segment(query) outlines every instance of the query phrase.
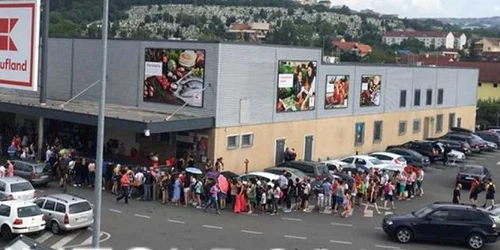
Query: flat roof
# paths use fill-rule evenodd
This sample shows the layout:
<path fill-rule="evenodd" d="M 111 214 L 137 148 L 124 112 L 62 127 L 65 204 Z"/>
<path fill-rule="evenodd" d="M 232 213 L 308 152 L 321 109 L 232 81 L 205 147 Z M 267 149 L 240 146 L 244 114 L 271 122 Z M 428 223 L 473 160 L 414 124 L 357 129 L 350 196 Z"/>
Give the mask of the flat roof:
<path fill-rule="evenodd" d="M 143 133 L 146 129 L 153 133 L 157 133 L 181 131 L 212 128 L 215 127 L 215 117 L 202 117 L 180 112 L 175 114 L 141 109 L 133 106 L 128 106 L 112 104 L 107 103 L 105 112 L 106 116 L 105 122 L 107 127 L 122 129 L 130 131 Z M 10 90 L 6 90 L 0 89 L 0 110 L 13 113 L 37 117 L 41 116 L 46 118 L 71 122 L 96 126 L 99 106 L 97 102 L 86 101 L 77 99 L 66 104 L 62 108 L 64 101 L 49 99 L 48 98 L 45 105 L 40 105 L 38 93 L 31 94 Z M 170 116 L 169 120 L 165 119 Z"/>

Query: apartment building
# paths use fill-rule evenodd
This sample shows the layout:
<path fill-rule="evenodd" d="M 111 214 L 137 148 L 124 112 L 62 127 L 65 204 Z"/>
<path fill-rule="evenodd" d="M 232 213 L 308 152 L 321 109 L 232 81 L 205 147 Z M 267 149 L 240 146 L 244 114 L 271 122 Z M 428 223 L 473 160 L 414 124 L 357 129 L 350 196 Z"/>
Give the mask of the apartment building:
<path fill-rule="evenodd" d="M 384 33 L 382 38 L 382 42 L 387 45 L 400 44 L 404 41 L 410 38 L 416 39 L 424 43 L 426 47 L 431 48 L 436 48 L 455 49 L 462 50 L 466 44 L 467 40 L 466 34 L 460 33 L 462 34 L 457 33 L 441 31 L 389 31 Z"/>

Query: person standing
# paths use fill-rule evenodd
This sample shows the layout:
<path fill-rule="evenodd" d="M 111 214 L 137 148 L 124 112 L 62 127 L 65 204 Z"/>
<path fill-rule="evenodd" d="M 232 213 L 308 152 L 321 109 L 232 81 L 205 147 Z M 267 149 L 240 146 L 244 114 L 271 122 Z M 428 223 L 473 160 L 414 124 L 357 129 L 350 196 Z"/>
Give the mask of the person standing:
<path fill-rule="evenodd" d="M 173 186 L 173 194 L 172 201 L 177 207 L 179 204 L 181 193 L 181 182 L 180 177 L 176 174 L 173 179 L 175 180 Z"/>
<path fill-rule="evenodd" d="M 450 147 L 448 145 L 444 145 L 443 156 L 442 155 L 443 159 L 443 165 L 446 165 L 448 162 L 448 155 L 451 151 Z"/>
<path fill-rule="evenodd" d="M 477 202 L 478 196 L 480 192 L 481 184 L 479 179 L 477 178 L 475 178 L 471 184 L 470 192 L 469 197 L 470 200 L 473 205 L 477 205 Z"/>
<path fill-rule="evenodd" d="M 393 210 L 395 209 L 394 200 L 394 192 L 395 188 L 393 184 L 391 179 L 388 179 L 384 185 L 383 187 L 384 199 L 384 210 L 387 210 L 387 203 L 390 202 Z"/>
<path fill-rule="evenodd" d="M 151 193 L 154 180 L 153 175 L 148 171 L 144 171 L 144 177 L 143 192 L 143 196 L 142 200 L 144 201 L 148 201 L 152 199 Z"/>
<path fill-rule="evenodd" d="M 215 165 L 215 170 L 216 172 L 220 172 L 224 170 L 224 168 L 223 157 L 221 157 L 217 159 Z"/>
<path fill-rule="evenodd" d="M 5 176 L 7 177 L 11 177 L 14 176 L 14 167 L 10 160 L 7 160 L 7 171 Z"/>
<path fill-rule="evenodd" d="M 495 186 L 491 178 L 489 178 L 486 185 L 486 198 L 485 203 L 483 207 L 486 207 L 488 202 L 490 202 L 491 206 L 494 207 L 495 203 L 494 201 L 495 197 Z"/>
<path fill-rule="evenodd" d="M 206 212 L 208 212 L 208 209 L 212 206 L 214 206 L 216 214 L 220 214 L 219 209 L 218 198 L 219 188 L 216 182 L 217 181 L 212 181 L 210 189 L 210 199 L 204 210 Z"/>
<path fill-rule="evenodd" d="M 251 181 L 249 181 L 248 184 L 246 191 L 248 207 L 248 214 L 252 214 L 254 209 L 256 206 L 256 184 L 255 184 Z"/>
<path fill-rule="evenodd" d="M 284 210 L 285 213 L 289 213 L 292 212 L 292 198 L 295 189 L 294 182 L 291 178 L 291 175 L 289 174 L 287 175 L 288 181 L 288 183 L 284 191 L 285 201 L 286 206 Z"/>
<path fill-rule="evenodd" d="M 417 188 L 416 194 L 419 196 L 423 196 L 424 193 L 422 185 L 423 185 L 424 176 L 424 172 L 422 168 L 419 168 L 417 172 L 417 176 L 416 180 Z"/>
<path fill-rule="evenodd" d="M 459 204 L 461 200 L 461 192 L 462 186 L 459 182 L 456 186 L 456 187 L 453 192 L 453 196 L 452 203 L 455 204 Z"/>
<path fill-rule="evenodd" d="M 304 179 L 303 190 L 302 203 L 301 207 L 305 213 L 308 209 L 309 205 L 309 201 L 311 190 L 311 185 L 308 178 L 307 180 L 306 176 Z"/>
<path fill-rule="evenodd" d="M 382 214 L 381 213 L 379 210 L 377 203 L 377 194 L 378 192 L 377 187 L 377 183 L 372 180 L 371 180 L 368 187 L 367 192 L 368 199 L 368 203 L 366 203 L 364 211 L 365 215 L 368 211 L 368 208 L 369 204 L 373 205 L 375 209 L 378 214 Z"/>
<path fill-rule="evenodd" d="M 130 183 L 128 176 L 129 173 L 124 171 L 121 176 L 120 180 L 121 188 L 121 192 L 120 196 L 116 198 L 117 203 L 118 202 L 122 199 L 124 198 L 125 200 L 125 204 L 129 204 L 128 203 L 129 194 L 128 194 Z"/>

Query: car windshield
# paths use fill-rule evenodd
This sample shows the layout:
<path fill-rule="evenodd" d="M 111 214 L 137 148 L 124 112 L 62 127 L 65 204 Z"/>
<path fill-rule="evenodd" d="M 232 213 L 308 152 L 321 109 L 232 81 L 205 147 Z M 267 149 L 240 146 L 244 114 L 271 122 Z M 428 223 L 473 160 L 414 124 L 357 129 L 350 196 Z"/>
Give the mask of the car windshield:
<path fill-rule="evenodd" d="M 28 182 L 23 182 L 19 183 L 16 183 L 11 185 L 11 192 L 19 192 L 33 190 L 33 186 Z"/>
<path fill-rule="evenodd" d="M 422 208 L 421 209 L 415 212 L 413 212 L 413 216 L 414 215 L 417 217 L 422 218 L 424 217 L 433 211 L 434 211 L 434 207 L 430 206 Z"/>
<path fill-rule="evenodd" d="M 32 205 L 24 207 L 19 207 L 17 210 L 18 217 L 22 218 L 29 217 L 37 216 L 42 214 L 42 212 L 38 206 L 36 205 Z"/>
<path fill-rule="evenodd" d="M 384 164 L 382 161 L 376 158 L 371 159 L 369 161 L 374 165 L 379 165 Z"/>
<path fill-rule="evenodd" d="M 460 173 L 466 174 L 470 174 L 481 175 L 483 171 L 482 170 L 481 168 L 469 166 L 464 166 L 460 168 Z"/>
<path fill-rule="evenodd" d="M 83 212 L 90 211 L 91 209 L 91 204 L 90 206 L 89 202 L 83 201 L 85 202 L 76 203 L 69 206 L 69 214 L 75 214 Z"/>

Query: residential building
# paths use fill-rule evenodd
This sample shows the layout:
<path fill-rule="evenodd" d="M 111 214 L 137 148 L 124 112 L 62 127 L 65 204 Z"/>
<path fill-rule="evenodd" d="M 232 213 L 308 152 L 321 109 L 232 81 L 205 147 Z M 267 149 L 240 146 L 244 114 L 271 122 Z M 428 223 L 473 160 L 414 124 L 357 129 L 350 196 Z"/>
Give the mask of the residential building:
<path fill-rule="evenodd" d="M 480 54 L 484 52 L 500 52 L 500 38 L 483 38 L 478 41 L 475 42 L 473 48 L 478 54 Z"/>
<path fill-rule="evenodd" d="M 468 40 L 465 34 L 455 34 L 451 32 L 439 31 L 421 31 L 407 30 L 405 31 L 389 31 L 384 33 L 382 39 L 383 44 L 392 45 L 394 44 L 399 45 L 404 41 L 410 38 L 416 39 L 424 43 L 426 47 L 431 48 L 436 48 L 455 49 L 462 50 Z"/>
<path fill-rule="evenodd" d="M 332 39 L 332 44 L 334 51 L 337 51 L 341 53 L 354 53 L 362 57 L 366 56 L 368 53 L 372 52 L 372 49 L 370 45 L 369 45 L 354 41 L 347 41 L 343 38 L 338 38 L 333 40 Z"/>
<path fill-rule="evenodd" d="M 241 40 L 259 41 L 263 41 L 267 35 L 270 30 L 270 25 L 269 23 L 261 22 L 252 22 L 254 23 L 246 24 L 234 24 L 228 32 L 237 34 Z"/>
<path fill-rule="evenodd" d="M 248 171 L 259 170 L 283 161 L 285 148 L 295 148 L 297 159 L 314 160 L 344 156 L 358 152 L 362 154 L 377 150 L 384 150 L 387 146 L 446 134 L 450 125 L 473 129 L 475 124 L 476 98 L 478 70 L 469 68 L 417 67 L 410 65 L 322 64 L 322 49 L 271 45 L 174 41 L 148 41 L 110 40 L 108 50 L 107 95 L 105 139 L 108 155 L 121 151 L 128 159 L 143 160 L 151 152 L 159 152 L 161 160 L 192 155 L 197 162 L 223 157 L 226 170 L 243 173 L 248 159 Z M 52 135 L 64 134 L 72 139 L 88 137 L 94 141 L 100 88 L 90 88 L 79 95 L 100 77 L 101 41 L 88 39 L 51 38 L 49 42 L 47 105 L 40 105 L 38 93 L 0 89 L 0 118 L 12 125 L 36 126 L 38 117 L 45 117 L 46 131 Z M 140 153 L 134 154 L 128 151 L 133 148 Z M 61 105 L 77 95 L 76 99 Z M 86 133 L 85 128 L 95 129 Z"/>

